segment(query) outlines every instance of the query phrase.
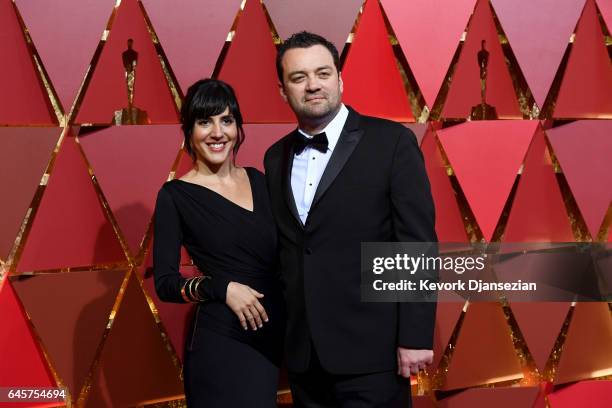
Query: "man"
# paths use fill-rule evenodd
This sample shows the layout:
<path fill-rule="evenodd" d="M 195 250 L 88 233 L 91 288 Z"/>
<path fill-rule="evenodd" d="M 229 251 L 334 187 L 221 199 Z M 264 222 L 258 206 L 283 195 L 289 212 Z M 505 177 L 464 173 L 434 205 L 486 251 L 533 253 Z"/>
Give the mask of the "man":
<path fill-rule="evenodd" d="M 288 315 L 286 344 L 287 364 L 295 407 L 388 407 L 398 400 L 400 392 L 400 375 L 406 377 L 431 363 L 435 304 L 361 302 L 360 294 L 360 242 L 410 241 L 435 242 L 434 208 L 420 150 L 413 133 L 401 125 L 390 121 L 361 115 L 341 102 L 343 84 L 338 70 L 339 56 L 335 46 L 321 36 L 302 31 L 293 35 L 280 46 L 277 57 L 277 68 L 281 93 L 296 115 L 300 127 L 270 147 L 265 156 L 265 168 L 273 209 L 279 232 L 281 277 L 285 287 Z"/>

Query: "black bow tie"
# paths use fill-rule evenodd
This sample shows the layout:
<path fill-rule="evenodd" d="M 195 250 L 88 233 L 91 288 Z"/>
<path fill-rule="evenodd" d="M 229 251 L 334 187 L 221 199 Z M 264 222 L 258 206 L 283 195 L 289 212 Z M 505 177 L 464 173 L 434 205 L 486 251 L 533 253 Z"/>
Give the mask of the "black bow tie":
<path fill-rule="evenodd" d="M 325 132 L 320 133 L 311 138 L 305 136 L 298 131 L 294 140 L 294 153 L 297 155 L 301 154 L 307 147 L 311 147 L 323 153 L 327 152 L 328 144 L 328 140 Z"/>

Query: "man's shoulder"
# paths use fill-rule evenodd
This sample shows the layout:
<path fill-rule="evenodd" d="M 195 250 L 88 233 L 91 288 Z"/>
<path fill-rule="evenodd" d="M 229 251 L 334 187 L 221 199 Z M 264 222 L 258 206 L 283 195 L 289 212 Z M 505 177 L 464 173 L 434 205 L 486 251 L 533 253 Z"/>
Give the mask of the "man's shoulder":
<path fill-rule="evenodd" d="M 290 133 L 282 137 L 271 145 L 266 151 L 265 154 L 265 158 L 266 158 L 280 154 L 283 150 L 283 148 L 288 141 L 288 140 L 291 136 L 293 132 Z"/>
<path fill-rule="evenodd" d="M 403 137 L 416 138 L 412 130 L 400 123 L 395 121 L 383 118 L 365 115 L 360 115 L 360 126 L 365 132 L 366 136 L 377 138 L 377 140 L 381 142 L 385 140 L 391 143 L 397 143 L 399 137 Z"/>

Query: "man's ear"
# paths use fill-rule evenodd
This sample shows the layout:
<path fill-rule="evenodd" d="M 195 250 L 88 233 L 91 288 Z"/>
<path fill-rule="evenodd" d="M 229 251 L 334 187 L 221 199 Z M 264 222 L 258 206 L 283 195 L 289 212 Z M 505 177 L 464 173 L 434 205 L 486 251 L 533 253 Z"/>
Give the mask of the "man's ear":
<path fill-rule="evenodd" d="M 280 94 L 282 98 L 283 98 L 286 103 L 288 100 L 287 96 L 285 92 L 283 83 L 280 81 L 278 81 L 278 85 Z"/>
<path fill-rule="evenodd" d="M 341 72 L 338 72 L 339 82 L 340 93 L 342 94 L 343 90 L 343 81 L 341 76 Z"/>

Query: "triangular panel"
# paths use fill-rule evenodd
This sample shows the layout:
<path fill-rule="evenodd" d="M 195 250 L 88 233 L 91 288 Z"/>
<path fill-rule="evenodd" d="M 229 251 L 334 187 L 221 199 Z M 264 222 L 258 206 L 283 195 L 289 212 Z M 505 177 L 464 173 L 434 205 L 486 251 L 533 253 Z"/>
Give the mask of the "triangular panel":
<path fill-rule="evenodd" d="M 612 381 L 582 381 L 566 386 L 555 391 L 548 395 L 548 399 L 551 408 L 574 408 L 578 407 L 599 408 L 608 408 L 610 404 L 610 395 L 612 395 Z"/>
<path fill-rule="evenodd" d="M 517 60 L 538 106 L 543 106 L 549 90 L 584 5 L 585 0 L 542 0 L 534 2 L 529 0 L 492 0 L 492 4 Z M 516 12 L 520 9 L 526 12 Z"/>
<path fill-rule="evenodd" d="M 449 90 L 442 113 L 444 118 L 465 118 L 470 116 L 471 108 L 481 103 L 481 92 L 480 69 L 478 62 L 478 54 L 481 49 L 481 41 L 486 41 L 485 47 L 489 54 L 488 61 L 486 83 L 486 102 L 496 108 L 499 118 L 522 118 L 512 81 L 499 40 L 491 9 L 488 0 L 479 0 L 469 25 L 466 39 L 455 67 Z"/>
<path fill-rule="evenodd" d="M 182 397 L 183 389 L 178 370 L 172 361 L 171 356 L 162 339 L 160 331 L 136 277 L 131 276 L 106 341 L 92 380 L 92 387 L 87 399 L 87 407 L 132 406 L 149 404 L 159 401 L 176 399 Z"/>
<path fill-rule="evenodd" d="M 511 306 L 512 311 L 529 350 L 540 372 L 544 372 L 545 366 L 548 359 L 557 339 L 569 309 L 569 303 L 561 302 L 513 302 Z"/>
<path fill-rule="evenodd" d="M 344 84 L 344 100 L 363 114 L 387 118 L 403 122 L 414 121 L 408 98 L 389 39 L 381 7 L 377 0 L 370 0 L 366 3 L 342 70 L 342 76 Z"/>
<path fill-rule="evenodd" d="M 437 144 L 437 138 L 431 130 L 425 136 L 421 147 L 424 157 L 426 169 L 431 186 L 432 194 L 434 200 L 436 217 L 436 230 L 438 238 L 441 242 L 463 242 L 467 241 L 467 236 L 454 192 L 447 173 L 445 164 Z"/>
<path fill-rule="evenodd" d="M 154 210 L 155 200 L 159 188 L 167 179 L 177 155 L 183 136 L 178 125 L 153 125 L 149 126 L 114 126 L 95 132 L 88 133 L 78 138 L 107 201 L 127 241 L 131 252 L 134 256 L 139 253 L 141 243 Z"/>
<path fill-rule="evenodd" d="M 114 230 L 104 213 L 88 172 L 87 165 L 80 152 L 74 137 L 66 137 L 62 142 L 52 172 L 35 216 L 17 267 L 20 272 L 101 264 L 125 261 L 125 257 Z"/>
<path fill-rule="evenodd" d="M 449 364 L 443 389 L 450 390 L 523 378 L 523 374 L 511 337 L 511 333 L 500 304 L 494 303 L 473 303 L 468 306 L 451 360 Z"/>
<path fill-rule="evenodd" d="M 178 119 L 176 107 L 140 7 L 136 0 L 123 0 L 118 9 L 107 40 L 91 76 L 91 80 L 86 90 L 76 118 L 76 123 L 87 123 L 108 124 L 112 123 L 116 112 L 128 107 L 128 93 L 123 55 L 128 49 L 128 40 L 133 39 L 132 49 L 137 52 L 134 85 L 134 107 L 145 111 L 150 123 L 176 123 Z"/>
<path fill-rule="evenodd" d="M 39 274 L 16 279 L 12 283 L 31 320 L 43 344 L 55 369 L 63 382 L 69 389 L 75 402 L 77 398 L 92 364 L 98 347 L 105 331 L 113 304 L 125 275 L 125 271 L 117 270 L 103 270 L 101 271 Z"/>
<path fill-rule="evenodd" d="M 612 121 L 590 120 L 573 122 L 569 124 L 548 130 L 547 134 L 553 149 L 586 223 L 593 238 L 596 238 L 612 199 L 612 160 Z"/>
<path fill-rule="evenodd" d="M 590 303 L 576 303 L 562 350 L 556 373 L 555 382 L 557 384 L 612 375 L 612 354 L 610 350 L 612 343 L 612 319 L 608 303 L 588 302 Z"/>
<path fill-rule="evenodd" d="M 455 0 L 442 3 L 438 1 L 424 0 L 413 0 L 409 2 L 402 0 L 380 0 L 385 11 L 427 104 L 431 108 L 435 101 L 452 59 L 475 5 L 476 0 Z"/>
<path fill-rule="evenodd" d="M 0 293 L 0 309 L 2 313 L 2 329 L 4 334 L 0 338 L 0 382 L 4 387 L 11 386 L 20 386 L 30 388 L 55 387 L 56 384 L 38 344 L 34 337 L 27 319 L 10 282 L 5 282 Z M 21 406 L 20 403 L 13 406 Z"/>
<path fill-rule="evenodd" d="M 16 128 L 8 127 L 0 127 L 0 188 L 6 192 L 10 192 L 10 199 L 2 200 L 2 210 L 0 214 L 0 258 L 6 259 L 14 244 L 27 210 L 31 203 L 61 132 L 60 128 L 46 128 L 42 127 L 32 128 L 20 127 Z"/>
<path fill-rule="evenodd" d="M 15 0 L 19 10 L 23 18 L 47 73 L 60 100 L 65 112 L 69 111 L 77 95 L 78 90 L 85 77 L 88 67 L 101 38 L 116 1 L 112 0 L 64 0 L 57 2 L 52 2 L 45 0 Z"/>
<path fill-rule="evenodd" d="M 573 241 L 574 237 L 559 186 L 555 176 L 550 155 L 547 148 L 544 134 L 542 130 L 537 130 L 526 157 L 523 171 L 521 175 L 503 237 L 504 242 L 568 242 Z"/>
<path fill-rule="evenodd" d="M 283 100 L 279 92 L 275 65 L 276 51 L 273 43 L 273 39 L 262 6 L 258 0 L 247 0 L 244 10 L 238 21 L 237 29 L 218 77 L 231 84 L 236 92 L 245 122 L 250 123 L 283 122 L 295 122 L 294 116 L 289 107 Z"/>
<path fill-rule="evenodd" d="M 184 94 L 192 83 L 202 78 L 211 77 L 218 59 L 234 20 L 240 9 L 240 0 L 182 0 L 179 7 L 172 1 L 142 0 L 161 45 Z"/>
<path fill-rule="evenodd" d="M 587 0 L 586 4 L 576 30 L 575 38 L 556 102 L 554 117 L 563 118 L 612 118 L 612 67 L 612 63 L 604 39 L 594 0 Z"/>
<path fill-rule="evenodd" d="M 363 1 L 364 0 L 334 0 L 332 7 L 327 0 L 263 0 L 269 14 L 280 37 L 284 40 L 294 33 L 304 30 L 319 34 L 326 38 L 335 45 L 341 54 Z"/>
<path fill-rule="evenodd" d="M 491 239 L 531 141 L 539 122 L 535 121 L 474 121 L 440 130 L 437 132 L 443 147 L 482 232 L 487 240 Z"/>
<path fill-rule="evenodd" d="M 43 87 L 30 53 L 12 1 L 8 0 L 0 0 L 0 59 L 2 63 L 0 74 L 0 87 L 2 91 L 0 98 L 0 124 L 14 125 L 19 124 L 52 125 L 57 123 L 57 119 L 52 110 L 47 92 Z"/>

